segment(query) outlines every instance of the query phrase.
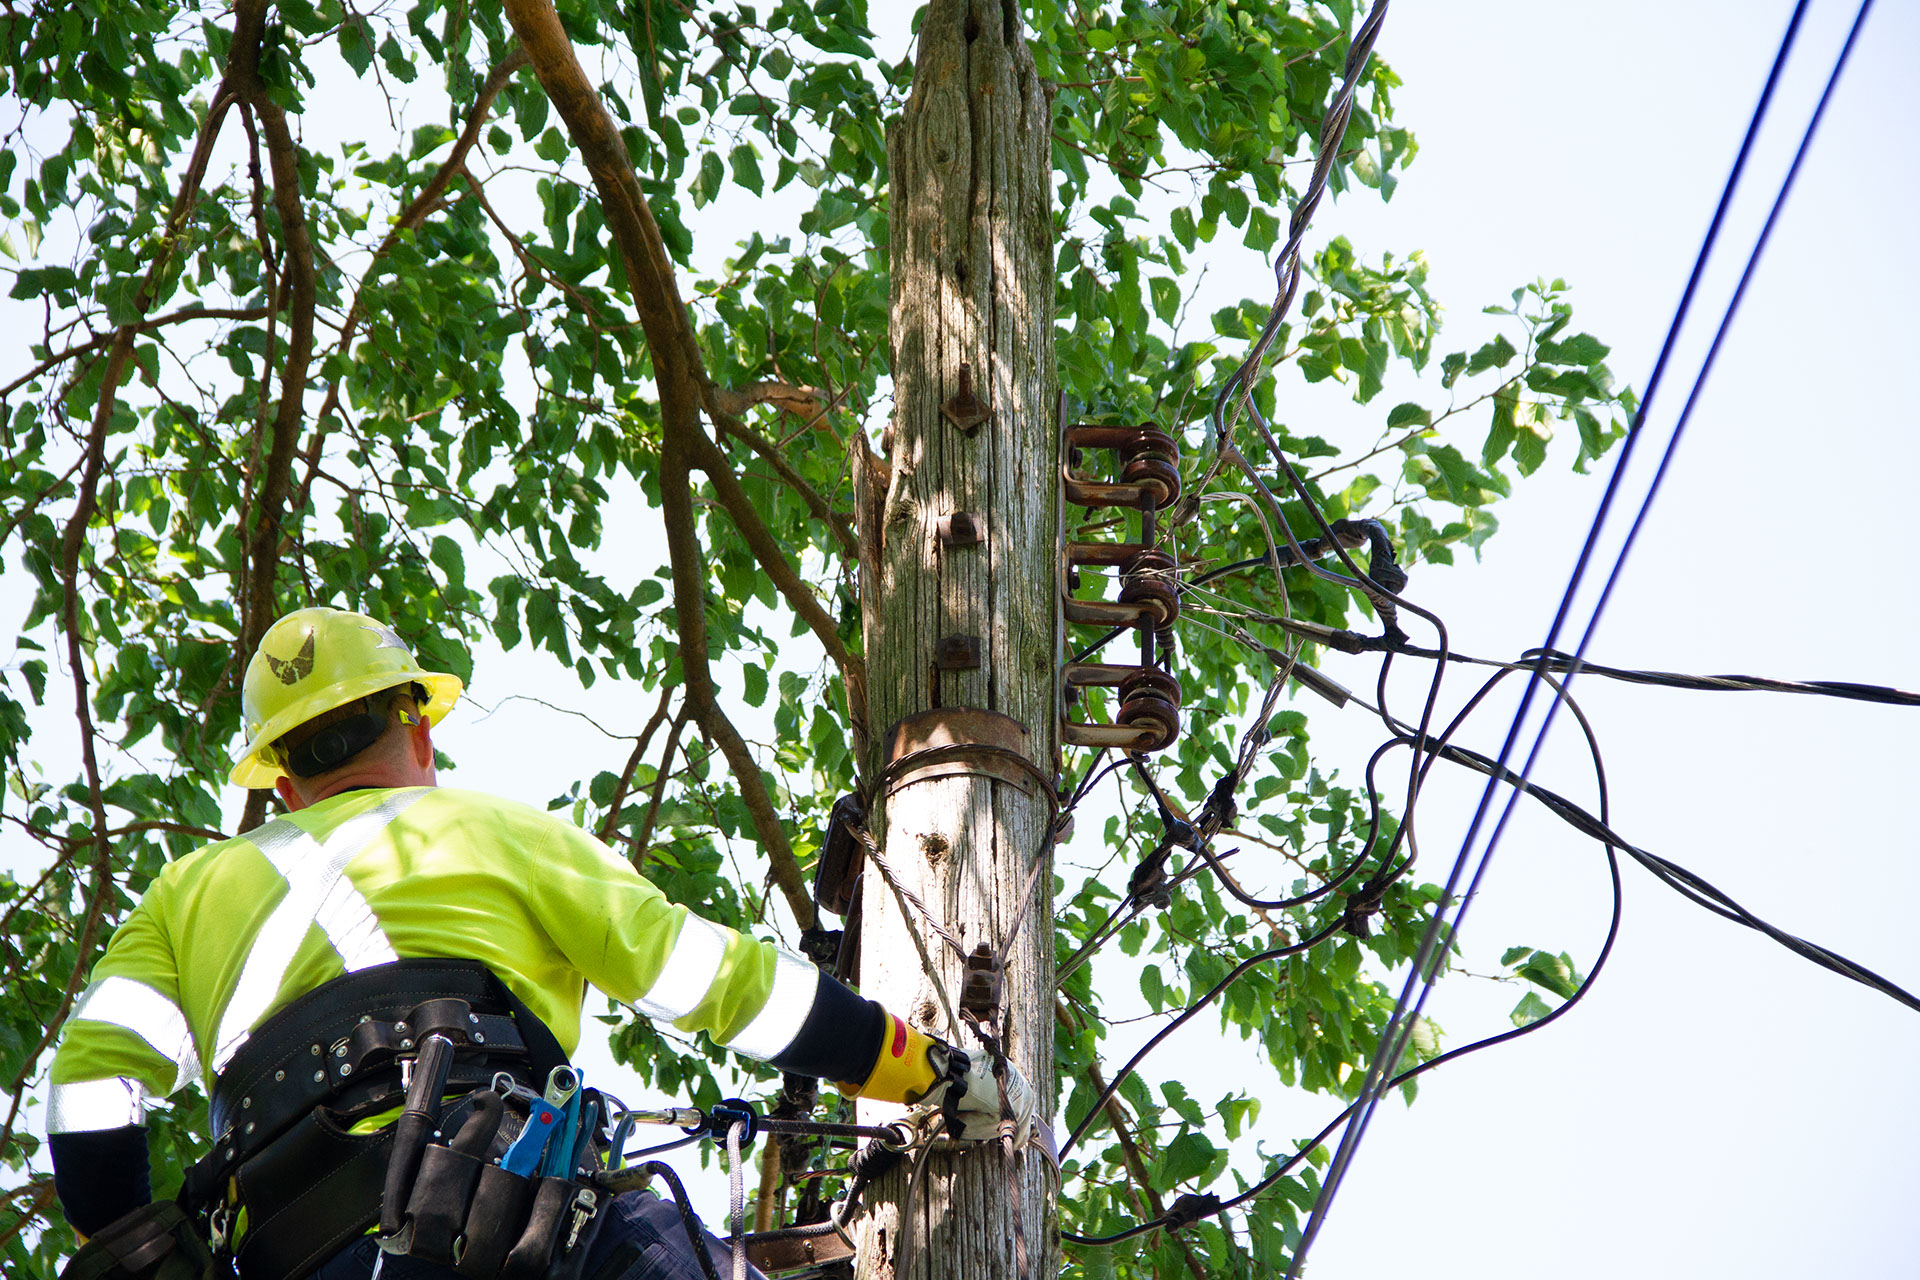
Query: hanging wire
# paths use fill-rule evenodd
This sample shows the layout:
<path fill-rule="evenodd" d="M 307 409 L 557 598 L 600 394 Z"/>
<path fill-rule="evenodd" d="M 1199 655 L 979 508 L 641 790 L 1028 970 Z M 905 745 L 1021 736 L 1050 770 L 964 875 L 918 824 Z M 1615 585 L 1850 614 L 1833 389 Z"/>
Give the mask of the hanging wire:
<path fill-rule="evenodd" d="M 1517 802 L 1518 790 L 1503 809 L 1449 925 L 1446 911 L 1494 795 L 1496 779 L 1490 777 L 1406 984 L 1365 1079 L 1354 1118 L 1345 1131 L 1289 1265 L 1288 1280 L 1295 1278 L 1317 1235 L 1381 1095 L 1381 1080 L 1390 1063 L 1398 1062 L 1431 988 L 1421 963 L 1433 956 L 1443 929 L 1454 940 Z M 1629 463 L 1694 294 L 1797 35 L 1807 4 L 1802 0 L 1795 9 L 1654 370 L 1644 398 L 1542 648 L 1552 649 L 1565 622 Z M 1691 411 L 1792 185 L 1872 2 L 1864 0 L 1756 243 L 1631 529 L 1573 656 L 1571 680 L 1667 469 Z M 1537 668 L 1528 682 L 1495 766 L 1501 770 L 1514 749 L 1542 674 Z M 1522 786 L 1537 758 L 1558 704 L 1550 701 L 1519 778 Z"/>
<path fill-rule="evenodd" d="M 1428 1071 L 1481 1050 L 1532 1033 L 1560 1019 L 1584 998 L 1607 964 L 1617 940 L 1622 917 L 1623 891 L 1615 845 L 1605 845 L 1612 899 L 1608 929 L 1596 959 L 1584 979 L 1560 1006 L 1533 1022 L 1442 1053 L 1393 1077 L 1387 1084 L 1389 1091 Z M 1109 1245 L 1165 1227 L 1176 1228 L 1208 1216 L 1214 1216 L 1251 1202 L 1289 1173 L 1336 1128 L 1354 1114 L 1357 1101 L 1338 1114 L 1318 1134 L 1260 1180 L 1227 1201 L 1214 1197 L 1199 1198 L 1211 1202 L 1187 1208 L 1109 1235 L 1090 1237 L 1062 1231 L 1062 1240 L 1085 1245 Z M 1595 776 L 1602 826 L 1607 822 L 1610 811 L 1609 791 L 1602 752 L 1590 722 L 1575 701 L 1556 684 L 1556 694 L 1565 698 L 1585 737 Z M 1506 672 L 1491 678 L 1473 700 L 1476 704 Z"/>

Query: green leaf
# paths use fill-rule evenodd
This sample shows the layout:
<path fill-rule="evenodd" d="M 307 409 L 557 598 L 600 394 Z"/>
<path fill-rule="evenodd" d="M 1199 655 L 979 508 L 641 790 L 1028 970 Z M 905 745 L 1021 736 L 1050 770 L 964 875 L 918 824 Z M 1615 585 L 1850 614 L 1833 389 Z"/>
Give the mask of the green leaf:
<path fill-rule="evenodd" d="M 1554 956 L 1538 951 L 1530 951 L 1524 963 L 1516 969 L 1516 975 L 1540 986 L 1563 999 L 1570 999 L 1585 979 L 1568 954 Z"/>
<path fill-rule="evenodd" d="M 757 196 L 763 193 L 764 185 L 756 152 L 750 145 L 742 144 L 732 149 L 729 159 L 734 181 Z"/>
<path fill-rule="evenodd" d="M 1174 280 L 1158 277 L 1149 279 L 1153 309 L 1157 317 L 1165 324 L 1171 326 L 1175 323 L 1181 299 L 1179 285 Z"/>
<path fill-rule="evenodd" d="M 351 21 L 342 24 L 339 30 L 338 41 L 341 55 L 357 77 L 363 77 L 372 63 L 373 51 L 367 42 L 359 21 Z"/>
<path fill-rule="evenodd" d="M 1467 364 L 1467 373 L 1472 374 L 1482 372 L 1490 368 L 1503 367 L 1517 355 L 1517 351 L 1502 333 L 1477 350 Z"/>
<path fill-rule="evenodd" d="M 1387 419 L 1387 426 L 1390 431 L 1397 431 L 1410 425 L 1431 426 L 1431 413 L 1418 403 L 1401 403 L 1390 410 Z"/>
<path fill-rule="evenodd" d="M 1510 1016 L 1515 1026 L 1520 1027 L 1528 1026 L 1548 1016 L 1552 1011 L 1538 995 L 1530 991 L 1526 993 L 1514 1008 Z"/>
<path fill-rule="evenodd" d="M 1214 1162 L 1217 1150 L 1205 1136 L 1196 1132 L 1188 1132 L 1177 1137 L 1168 1144 L 1159 1164 L 1159 1177 L 1156 1181 L 1170 1188 L 1199 1179 Z"/>
<path fill-rule="evenodd" d="M 1542 342 L 1538 348 L 1538 356 L 1541 361 L 1553 364 L 1590 366 L 1601 362 L 1609 354 L 1610 348 L 1590 335 L 1582 333 L 1561 342 Z"/>

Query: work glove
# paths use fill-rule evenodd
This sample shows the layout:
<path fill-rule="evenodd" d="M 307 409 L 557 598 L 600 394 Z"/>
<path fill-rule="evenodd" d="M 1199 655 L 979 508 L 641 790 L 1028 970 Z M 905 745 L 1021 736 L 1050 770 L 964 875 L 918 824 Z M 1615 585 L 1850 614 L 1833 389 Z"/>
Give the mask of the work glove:
<path fill-rule="evenodd" d="M 1021 1072 L 1009 1061 L 1003 1062 L 997 1075 L 993 1056 L 984 1049 L 965 1050 L 936 1040 L 927 1054 L 940 1079 L 921 1101 L 938 1105 L 948 1122 L 949 1136 L 965 1140 L 987 1141 L 1003 1136 L 1002 1123 L 1007 1123 L 1016 1148 L 1024 1146 L 1031 1134 L 1036 1102 L 1034 1090 Z"/>

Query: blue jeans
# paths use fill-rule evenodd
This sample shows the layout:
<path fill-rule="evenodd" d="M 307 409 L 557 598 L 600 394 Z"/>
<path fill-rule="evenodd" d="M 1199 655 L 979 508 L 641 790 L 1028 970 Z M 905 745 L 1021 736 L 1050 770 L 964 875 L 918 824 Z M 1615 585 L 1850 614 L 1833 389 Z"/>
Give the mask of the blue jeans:
<path fill-rule="evenodd" d="M 624 1193 L 611 1203 L 581 1273 L 582 1280 L 704 1280 L 705 1276 L 675 1203 L 643 1190 Z M 312 1273 L 308 1280 L 368 1280 L 379 1250 L 370 1235 L 350 1244 Z M 380 1273 L 380 1280 L 464 1280 L 451 1268 L 404 1256 L 389 1257 Z M 730 1247 L 703 1230 L 706 1248 L 721 1280 L 732 1280 Z M 628 1243 L 639 1252 L 626 1268 L 605 1277 L 599 1271 Z M 760 1271 L 748 1267 L 751 1280 L 766 1280 Z"/>

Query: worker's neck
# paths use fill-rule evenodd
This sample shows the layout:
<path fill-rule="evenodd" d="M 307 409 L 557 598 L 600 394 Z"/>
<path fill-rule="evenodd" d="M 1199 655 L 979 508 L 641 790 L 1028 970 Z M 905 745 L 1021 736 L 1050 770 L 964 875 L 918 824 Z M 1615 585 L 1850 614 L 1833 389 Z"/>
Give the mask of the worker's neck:
<path fill-rule="evenodd" d="M 435 769 L 430 765 L 424 769 L 396 762 L 380 762 L 370 767 L 356 768 L 350 765 L 332 774 L 313 779 L 299 780 L 282 776 L 277 789 L 289 809 L 297 811 L 351 791 L 426 786 L 436 786 Z"/>

